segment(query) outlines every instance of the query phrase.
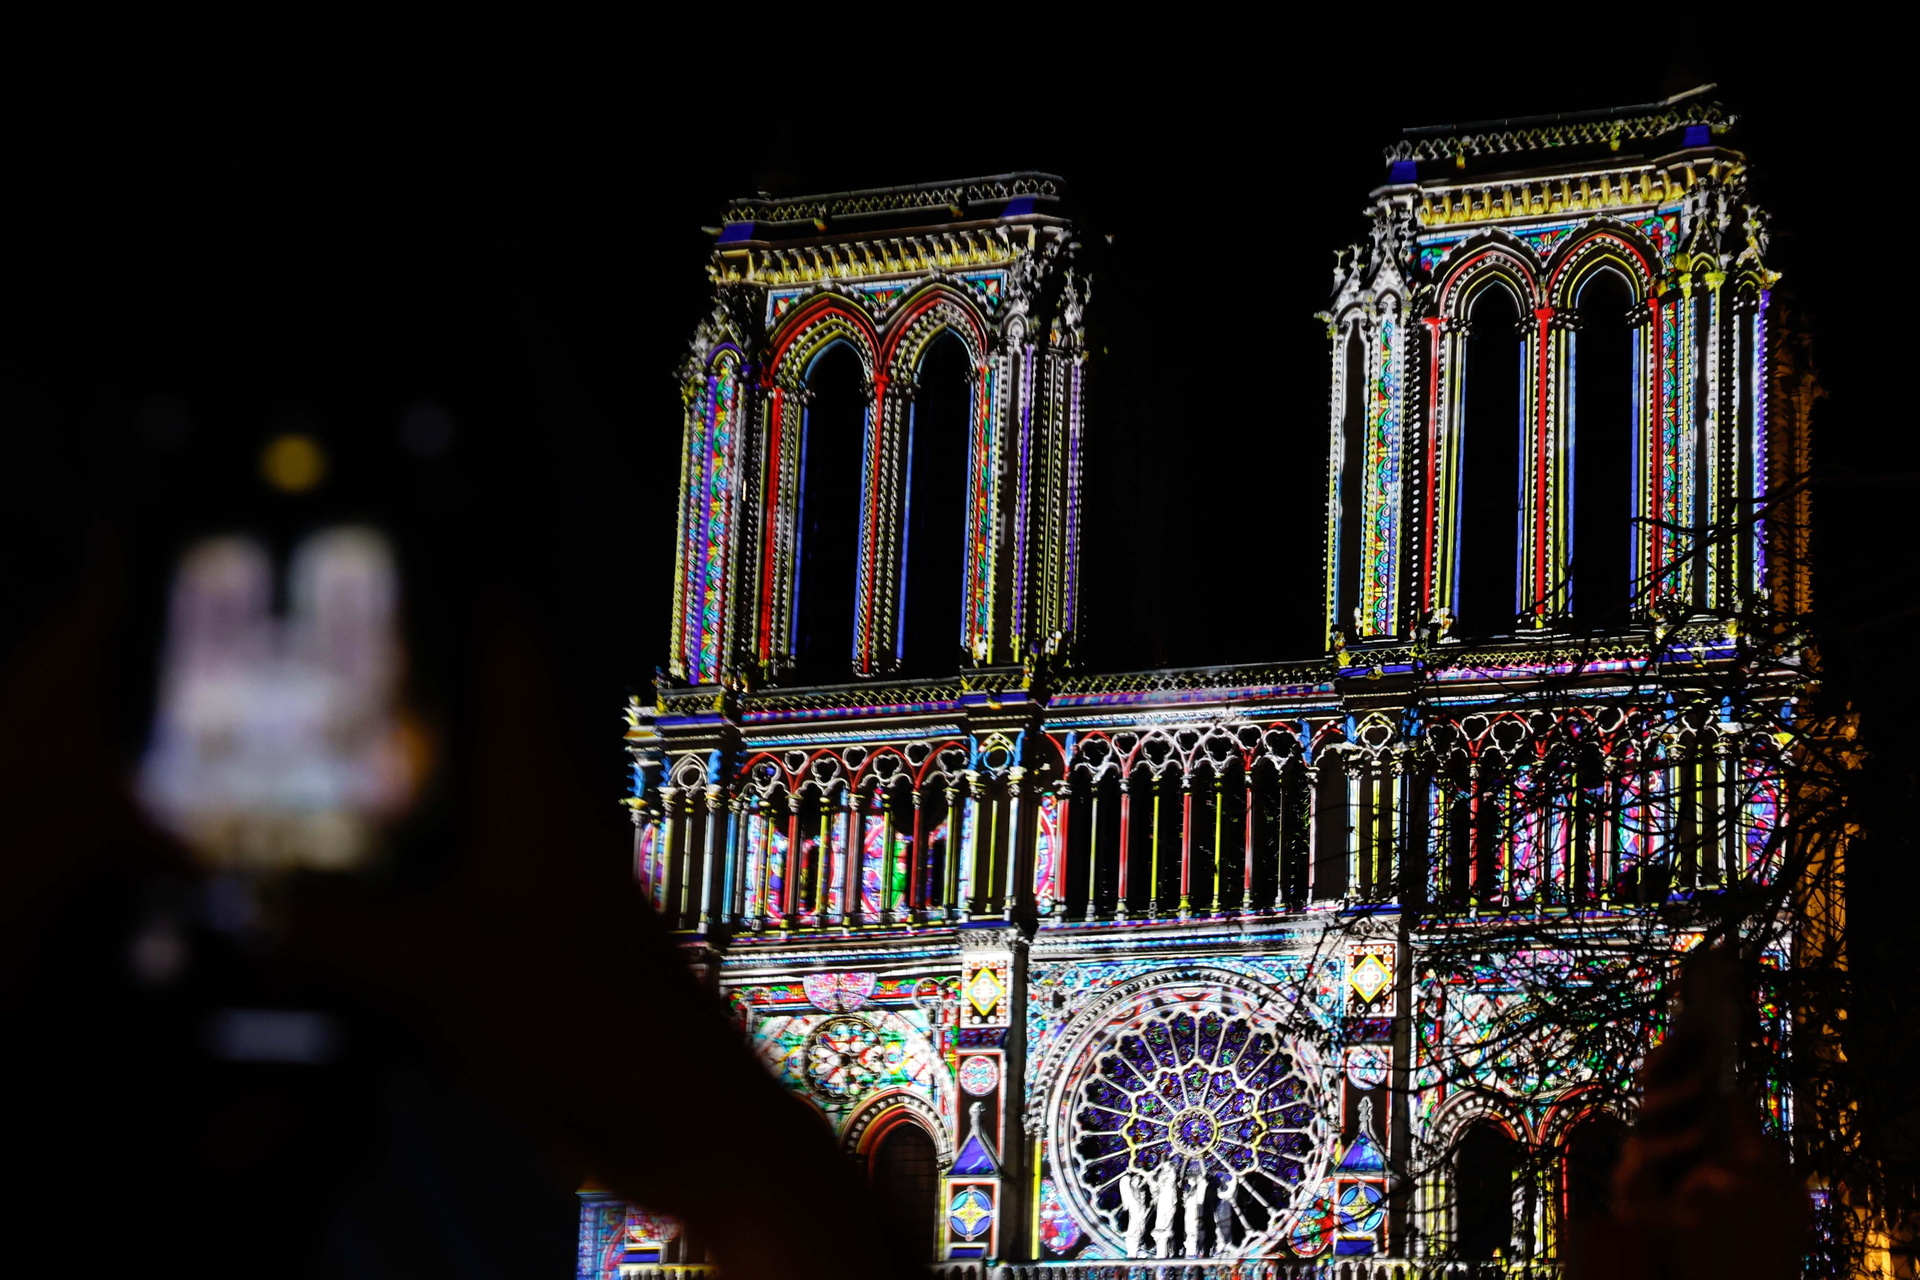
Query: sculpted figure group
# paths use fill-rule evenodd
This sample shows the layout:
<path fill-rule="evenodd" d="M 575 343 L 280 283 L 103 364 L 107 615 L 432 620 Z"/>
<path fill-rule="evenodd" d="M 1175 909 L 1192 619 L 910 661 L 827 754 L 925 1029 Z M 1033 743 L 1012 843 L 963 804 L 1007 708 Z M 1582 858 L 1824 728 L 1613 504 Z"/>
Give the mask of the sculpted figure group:
<path fill-rule="evenodd" d="M 1212 1215 L 1212 1241 L 1203 1240 L 1202 1228 L 1209 1191 L 1214 1182 L 1197 1159 L 1178 1164 L 1167 1159 L 1150 1172 L 1132 1168 L 1121 1176 L 1119 1190 L 1126 1220 L 1125 1235 L 1126 1256 L 1133 1258 L 1145 1257 L 1147 1236 L 1152 1235 L 1154 1258 L 1176 1257 L 1172 1243 L 1177 1225 L 1183 1228 L 1183 1257 L 1222 1256 L 1231 1246 L 1235 1186 L 1230 1174 L 1220 1174 Z"/>

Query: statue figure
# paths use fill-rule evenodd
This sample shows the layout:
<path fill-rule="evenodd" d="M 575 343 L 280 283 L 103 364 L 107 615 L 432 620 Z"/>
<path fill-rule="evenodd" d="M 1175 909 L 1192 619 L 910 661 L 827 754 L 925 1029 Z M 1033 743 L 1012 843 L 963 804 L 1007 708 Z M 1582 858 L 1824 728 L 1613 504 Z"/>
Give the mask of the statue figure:
<path fill-rule="evenodd" d="M 1512 1194 L 1512 1215 L 1513 1231 L 1509 1256 L 1513 1258 L 1526 1258 L 1532 1255 L 1531 1240 L 1531 1206 L 1526 1177 L 1522 1176 L 1514 1180 Z"/>
<path fill-rule="evenodd" d="M 1217 1175 L 1219 1181 L 1213 1213 L 1212 1257 L 1226 1256 L 1233 1243 L 1234 1198 L 1236 1194 L 1236 1181 L 1231 1173 L 1224 1171 Z"/>
<path fill-rule="evenodd" d="M 1181 1181 L 1181 1187 L 1184 1210 L 1185 1254 L 1189 1257 L 1205 1257 L 1201 1243 L 1201 1227 L 1204 1207 L 1210 1181 L 1199 1159 L 1193 1159 L 1187 1162 Z"/>
<path fill-rule="evenodd" d="M 1745 205 L 1744 229 L 1746 237 L 1746 248 L 1739 254 L 1739 260 L 1762 259 L 1769 250 L 1770 238 L 1767 213 L 1753 205 Z"/>
<path fill-rule="evenodd" d="M 1163 1259 L 1171 1256 L 1171 1241 L 1178 1209 L 1177 1176 L 1170 1159 L 1162 1161 L 1152 1176 L 1155 1214 L 1153 1234 L 1155 1245 L 1155 1256 Z"/>
<path fill-rule="evenodd" d="M 1144 1240 L 1148 1229 L 1149 1197 L 1150 1188 L 1146 1175 L 1137 1169 L 1129 1168 L 1122 1175 L 1119 1182 L 1121 1201 L 1127 1217 L 1125 1232 L 1125 1253 L 1128 1258 L 1144 1257 Z"/>

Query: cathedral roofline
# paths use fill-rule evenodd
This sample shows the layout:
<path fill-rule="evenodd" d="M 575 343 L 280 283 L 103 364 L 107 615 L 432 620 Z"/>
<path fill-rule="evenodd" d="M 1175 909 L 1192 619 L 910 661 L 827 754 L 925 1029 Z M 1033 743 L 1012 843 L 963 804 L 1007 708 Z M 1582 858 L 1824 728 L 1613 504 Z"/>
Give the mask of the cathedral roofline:
<path fill-rule="evenodd" d="M 1402 131 L 1403 137 L 1411 138 L 1468 134 L 1484 134 L 1492 131 L 1526 129 L 1556 125 L 1569 125 L 1599 120 L 1628 120 L 1644 117 L 1655 117 L 1712 91 L 1717 85 L 1708 83 L 1677 93 L 1657 102 L 1619 106 L 1442 124 L 1406 126 Z M 1696 104 L 1709 111 L 1722 111 L 1718 103 Z"/>
<path fill-rule="evenodd" d="M 1675 150 L 1714 147 L 1717 139 L 1738 123 L 1738 116 L 1707 96 L 1717 86 L 1707 83 L 1656 102 L 1517 117 L 1407 127 L 1400 140 L 1384 149 L 1384 158 L 1394 171 L 1394 182 L 1413 181 L 1420 162 L 1450 162 L 1450 168 L 1466 168 L 1468 161 L 1494 157 L 1511 165 L 1519 153 L 1570 150 L 1618 153 L 1624 141 L 1644 142 L 1678 136 Z M 1438 171 L 1417 176 L 1440 177 Z"/>
<path fill-rule="evenodd" d="M 732 199 L 723 213 L 721 227 L 708 229 L 724 246 L 749 241 L 764 243 L 816 238 L 826 233 L 842 239 L 849 233 L 857 235 L 956 225 L 974 226 L 1011 221 L 1064 221 L 1065 180 L 1056 174 L 1025 170 L 953 180 L 777 198 L 766 194 Z"/>

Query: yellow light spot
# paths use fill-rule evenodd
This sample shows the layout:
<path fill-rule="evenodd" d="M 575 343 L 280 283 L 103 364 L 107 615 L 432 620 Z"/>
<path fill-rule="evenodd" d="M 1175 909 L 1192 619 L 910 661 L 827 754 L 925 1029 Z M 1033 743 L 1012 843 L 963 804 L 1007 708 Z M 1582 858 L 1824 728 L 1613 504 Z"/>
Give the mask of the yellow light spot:
<path fill-rule="evenodd" d="M 324 480 L 328 466 L 326 454 L 317 440 L 305 434 L 292 433 L 277 436 L 267 444 L 260 457 L 261 474 L 268 484 L 286 493 L 301 493 L 313 489 Z"/>

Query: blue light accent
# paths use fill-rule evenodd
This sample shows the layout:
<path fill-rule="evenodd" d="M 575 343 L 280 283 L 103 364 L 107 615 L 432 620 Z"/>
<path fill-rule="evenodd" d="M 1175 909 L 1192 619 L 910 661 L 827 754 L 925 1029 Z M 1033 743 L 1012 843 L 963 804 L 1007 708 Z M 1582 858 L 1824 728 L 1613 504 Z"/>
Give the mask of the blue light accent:
<path fill-rule="evenodd" d="M 1339 1171 L 1345 1173 L 1364 1173 L 1383 1172 L 1386 1168 L 1386 1160 L 1383 1152 L 1371 1136 L 1363 1131 L 1358 1135 L 1345 1154 L 1338 1166 Z"/>
<path fill-rule="evenodd" d="M 1417 163 L 1412 160 L 1395 160 L 1390 166 L 1388 178 L 1389 182 L 1394 184 L 1411 183 L 1417 180 Z"/>
<path fill-rule="evenodd" d="M 954 1175 L 981 1175 L 997 1173 L 997 1166 L 978 1134 L 970 1136 L 956 1159 L 951 1171 Z"/>
<path fill-rule="evenodd" d="M 739 859 L 734 852 L 740 849 L 738 824 L 739 812 L 729 807 L 725 837 L 727 854 L 724 859 L 723 911 L 729 916 L 741 910 L 742 904 L 735 902 L 735 871 Z"/>
<path fill-rule="evenodd" d="M 752 222 L 732 222 L 722 227 L 717 243 L 726 244 L 752 239 L 757 225 Z"/>

